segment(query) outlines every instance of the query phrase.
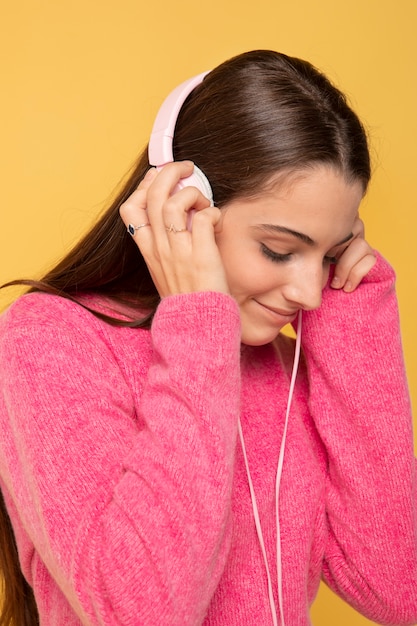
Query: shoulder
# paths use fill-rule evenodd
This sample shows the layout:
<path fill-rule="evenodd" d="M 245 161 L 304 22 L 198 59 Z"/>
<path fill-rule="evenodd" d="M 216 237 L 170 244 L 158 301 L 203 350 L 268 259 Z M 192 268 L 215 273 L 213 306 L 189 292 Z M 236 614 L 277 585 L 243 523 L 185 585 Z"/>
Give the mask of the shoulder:
<path fill-rule="evenodd" d="M 35 292 L 26 294 L 20 297 L 12 304 L 8 308 L 1 317 L 2 323 L 13 324 L 28 318 L 42 320 L 48 320 L 61 315 L 63 311 L 72 315 L 77 314 L 79 307 L 77 304 L 66 298 L 41 292 Z"/>
<path fill-rule="evenodd" d="M 31 334 L 41 332 L 48 328 L 65 328 L 68 332 L 72 327 L 74 330 L 82 328 L 84 332 L 99 326 L 99 320 L 91 313 L 79 304 L 63 297 L 37 292 L 24 295 L 17 299 L 2 315 L 0 319 L 0 336 L 14 334 L 25 333 Z"/>
<path fill-rule="evenodd" d="M 52 325 L 56 324 L 79 327 L 80 323 L 86 324 L 86 328 L 112 327 L 109 323 L 99 318 L 95 313 L 103 314 L 117 320 L 130 320 L 141 315 L 146 315 L 146 311 L 140 311 L 135 308 L 128 308 L 117 305 L 109 298 L 94 294 L 81 294 L 76 300 L 42 292 L 33 292 L 19 297 L 0 317 L 0 325 L 9 327 L 26 326 L 31 322 L 37 325 Z"/>
<path fill-rule="evenodd" d="M 120 395 L 127 392 L 126 385 L 130 386 L 147 371 L 152 355 L 152 348 L 149 330 L 112 326 L 78 304 L 67 299 L 42 293 L 34 293 L 20 297 L 0 318 L 0 369 L 2 373 L 0 385 L 3 394 L 7 388 L 14 398 L 16 381 L 19 381 L 20 393 L 24 395 L 26 389 L 31 389 L 30 394 L 39 395 L 41 389 L 48 388 L 46 395 L 50 398 L 52 386 L 60 393 L 71 393 L 92 395 L 94 386 L 99 397 L 104 398 L 105 392 L 118 398 L 117 402 L 124 402 Z"/>
<path fill-rule="evenodd" d="M 135 336 L 136 344 L 147 337 L 148 331 L 123 327 L 116 327 L 100 319 L 89 310 L 80 304 L 63 297 L 37 292 L 24 295 L 17 299 L 0 317 L 0 350 L 3 356 L 9 352 L 19 350 L 28 352 L 33 351 L 49 350 L 53 353 L 79 351 L 101 352 L 108 349 L 114 351 L 115 346 L 121 346 L 129 342 L 130 336 Z M 100 300 L 89 299 L 85 304 L 95 310 L 100 309 Z"/>

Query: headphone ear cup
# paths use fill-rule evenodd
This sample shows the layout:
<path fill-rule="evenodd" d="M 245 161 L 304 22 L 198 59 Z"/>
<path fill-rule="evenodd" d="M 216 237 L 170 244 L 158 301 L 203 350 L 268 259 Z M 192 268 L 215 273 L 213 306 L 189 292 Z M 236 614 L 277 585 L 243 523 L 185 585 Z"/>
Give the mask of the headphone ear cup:
<path fill-rule="evenodd" d="M 176 190 L 178 190 L 188 186 L 193 186 L 199 189 L 204 196 L 210 201 L 210 207 L 214 205 L 213 193 L 209 182 L 207 178 L 200 168 L 194 165 L 194 170 L 192 174 L 188 177 L 181 179 L 177 185 Z"/>

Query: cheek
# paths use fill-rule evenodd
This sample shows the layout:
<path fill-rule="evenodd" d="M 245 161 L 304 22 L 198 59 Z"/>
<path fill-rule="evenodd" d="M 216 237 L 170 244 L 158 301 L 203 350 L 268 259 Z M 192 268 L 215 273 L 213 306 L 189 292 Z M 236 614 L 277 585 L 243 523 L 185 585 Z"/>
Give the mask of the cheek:
<path fill-rule="evenodd" d="M 242 241 L 237 234 L 236 238 L 228 237 L 224 236 L 219 236 L 216 240 L 230 289 L 232 290 L 248 281 L 253 271 L 253 255 L 248 254 L 247 246 L 243 245 Z"/>
<path fill-rule="evenodd" d="M 240 302 L 244 300 L 270 291 L 278 287 L 282 282 L 282 277 L 275 267 L 271 267 L 262 259 L 248 255 L 240 262 L 236 262 L 236 259 L 230 259 L 230 263 L 225 263 L 225 271 L 231 295 Z"/>
<path fill-rule="evenodd" d="M 235 233 L 233 237 L 226 237 L 224 232 L 216 238 L 217 245 L 222 259 L 225 272 L 231 294 L 238 300 L 241 301 L 246 297 L 262 293 L 269 290 L 281 282 L 282 277 L 281 275 L 282 269 L 272 263 L 262 255 L 256 242 L 246 240 L 244 236 L 239 236 L 235 228 Z"/>

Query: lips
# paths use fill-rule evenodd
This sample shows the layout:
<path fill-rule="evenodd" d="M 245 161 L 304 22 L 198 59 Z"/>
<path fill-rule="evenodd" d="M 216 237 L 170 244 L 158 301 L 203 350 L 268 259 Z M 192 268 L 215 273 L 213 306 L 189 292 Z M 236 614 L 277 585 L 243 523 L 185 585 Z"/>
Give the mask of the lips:
<path fill-rule="evenodd" d="M 263 310 L 271 315 L 271 317 L 275 318 L 277 322 L 282 323 L 288 323 L 293 322 L 297 315 L 298 310 L 294 311 L 290 311 L 269 306 L 262 303 L 256 300 L 255 301 Z"/>

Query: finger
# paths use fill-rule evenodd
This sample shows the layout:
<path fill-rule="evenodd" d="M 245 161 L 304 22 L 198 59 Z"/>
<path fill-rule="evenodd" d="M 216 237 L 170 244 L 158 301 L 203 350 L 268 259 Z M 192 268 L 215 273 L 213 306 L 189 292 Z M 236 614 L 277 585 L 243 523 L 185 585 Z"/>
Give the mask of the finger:
<path fill-rule="evenodd" d="M 147 210 L 150 222 L 155 230 L 161 232 L 165 230 L 163 210 L 169 198 L 173 198 L 177 195 L 174 191 L 180 179 L 187 177 L 192 173 L 194 165 L 191 161 L 178 162 L 170 163 L 159 169 L 157 177 L 149 187 L 147 191 Z M 178 207 L 175 201 L 170 207 Z"/>
<path fill-rule="evenodd" d="M 218 253 L 214 235 L 214 226 L 219 219 L 220 211 L 216 208 L 210 207 L 210 203 L 197 188 L 188 187 L 183 189 L 167 200 L 164 209 L 165 229 L 167 241 L 165 246 L 161 237 L 158 246 L 158 253 L 163 265 L 167 264 L 174 269 L 172 261 L 180 271 L 176 276 L 177 282 L 176 287 L 179 292 L 192 290 L 202 291 L 214 288 L 215 282 L 211 277 L 210 287 L 206 282 L 205 274 L 213 274 L 213 264 L 215 268 L 217 259 L 213 259 Z M 196 207 L 198 218 L 190 231 L 186 224 L 187 213 L 186 208 L 190 206 Z"/>
<path fill-rule="evenodd" d="M 168 233 L 173 234 L 192 230 L 192 219 L 195 213 L 207 208 L 210 206 L 210 201 L 195 187 L 185 187 L 168 198 L 163 207 L 163 218 L 165 229 Z"/>
<path fill-rule="evenodd" d="M 215 207 L 208 207 L 195 214 L 193 221 L 192 234 L 193 252 L 193 261 L 198 281 L 197 289 L 204 291 L 221 291 L 225 293 L 229 293 L 229 289 L 221 256 L 216 241 L 216 227 L 219 223 L 221 219 L 221 213 L 219 209 Z"/>
<path fill-rule="evenodd" d="M 147 191 L 153 180 L 155 179 L 157 172 L 155 168 L 150 168 L 136 189 L 119 208 L 119 212 L 122 219 L 127 228 L 128 232 L 134 237 L 136 232 L 137 231 L 150 223 L 146 211 L 146 199 Z"/>
<path fill-rule="evenodd" d="M 349 274 L 343 287 L 344 292 L 351 292 L 355 290 L 359 285 L 372 268 L 376 261 L 375 255 L 369 254 L 364 257 L 354 266 L 352 268 Z"/>
<path fill-rule="evenodd" d="M 354 236 L 355 237 L 364 239 L 365 237 L 365 228 L 364 223 L 361 218 L 357 215 L 352 228 L 352 232 Z"/>
<path fill-rule="evenodd" d="M 349 292 L 355 289 L 370 270 L 374 264 L 376 259 L 375 254 L 367 242 L 361 238 L 355 238 L 340 258 L 336 266 L 334 276 L 331 283 L 332 288 L 343 289 Z"/>

